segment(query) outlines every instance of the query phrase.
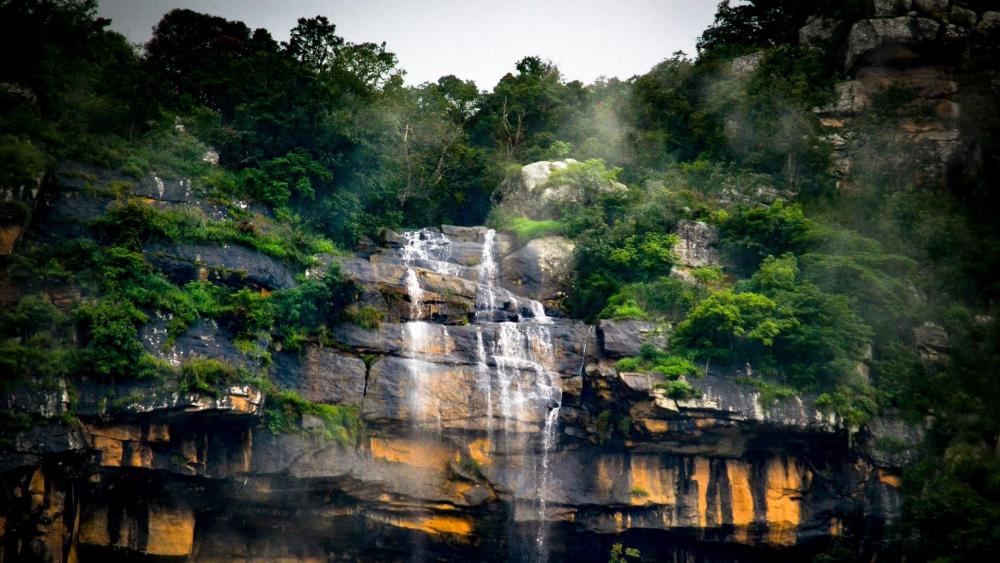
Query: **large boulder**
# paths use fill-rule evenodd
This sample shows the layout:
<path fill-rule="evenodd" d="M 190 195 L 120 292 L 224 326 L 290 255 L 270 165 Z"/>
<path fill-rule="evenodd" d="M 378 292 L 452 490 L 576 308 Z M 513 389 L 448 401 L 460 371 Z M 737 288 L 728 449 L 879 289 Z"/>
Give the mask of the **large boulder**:
<path fill-rule="evenodd" d="M 520 171 L 507 177 L 500 185 L 494 195 L 494 200 L 502 211 L 509 215 L 527 217 L 533 219 L 556 219 L 555 204 L 566 200 L 582 202 L 588 195 L 583 187 L 567 184 L 554 184 L 548 181 L 555 170 L 563 170 L 580 163 L 572 158 L 560 161 L 540 161 L 523 166 Z M 601 184 L 597 190 L 607 192 L 627 190 L 625 185 L 618 182 L 608 181 Z"/>
<path fill-rule="evenodd" d="M 142 328 L 140 335 L 143 345 L 147 352 L 175 367 L 189 360 L 208 358 L 217 360 L 226 365 L 242 368 L 254 373 L 264 366 L 259 358 L 252 358 L 242 353 L 233 341 L 231 334 L 224 330 L 213 320 L 200 320 L 195 322 L 181 334 L 171 337 L 169 328 L 170 320 L 167 316 L 159 315 Z"/>
<path fill-rule="evenodd" d="M 295 391 L 305 399 L 313 402 L 343 404 L 358 406 L 362 405 L 366 383 L 366 365 L 360 358 L 341 353 L 334 349 L 308 343 L 300 354 L 276 354 L 272 378 L 282 386 Z"/>
<path fill-rule="evenodd" d="M 678 240 L 673 249 L 677 262 L 671 272 L 671 276 L 692 283 L 696 283 L 697 279 L 693 274 L 693 270 L 698 268 L 722 265 L 722 256 L 716 247 L 719 237 L 717 228 L 701 221 L 685 220 L 679 220 L 676 233 Z"/>
<path fill-rule="evenodd" d="M 598 338 L 603 356 L 610 358 L 620 358 L 638 355 L 643 344 L 649 343 L 662 346 L 664 342 L 662 333 L 655 323 L 635 320 L 610 320 L 606 319 L 599 322 Z"/>
<path fill-rule="evenodd" d="M 799 31 L 799 40 L 802 45 L 808 47 L 815 49 L 822 50 L 831 45 L 833 41 L 835 32 L 840 22 L 833 19 L 817 17 L 811 17 Z"/>
<path fill-rule="evenodd" d="M 765 56 L 765 51 L 757 51 L 735 58 L 731 63 L 731 72 L 738 77 L 744 77 L 756 71 Z"/>
<path fill-rule="evenodd" d="M 917 59 L 921 51 L 927 50 L 935 44 L 941 24 L 933 19 L 918 17 L 902 16 L 904 17 L 867 19 L 854 23 L 849 36 L 846 63 L 846 70 L 851 71 L 864 64 L 873 65 L 883 65 L 903 63 Z"/>
<path fill-rule="evenodd" d="M 674 252 L 677 257 L 679 264 L 693 268 L 722 265 L 721 256 L 716 247 L 719 238 L 718 231 L 715 227 L 704 222 L 683 219 L 678 222 L 676 234 L 679 240 L 674 248 Z"/>
<path fill-rule="evenodd" d="M 535 239 L 519 250 L 503 258 L 500 269 L 502 285 L 517 294 L 542 302 L 551 308 L 556 306 L 565 296 L 569 288 L 574 264 L 575 244 L 562 236 L 550 236 Z"/>
<path fill-rule="evenodd" d="M 899 15 L 904 15 L 912 8 L 912 0 L 873 0 L 872 3 L 875 16 L 880 18 L 887 17 L 891 17 Z"/>

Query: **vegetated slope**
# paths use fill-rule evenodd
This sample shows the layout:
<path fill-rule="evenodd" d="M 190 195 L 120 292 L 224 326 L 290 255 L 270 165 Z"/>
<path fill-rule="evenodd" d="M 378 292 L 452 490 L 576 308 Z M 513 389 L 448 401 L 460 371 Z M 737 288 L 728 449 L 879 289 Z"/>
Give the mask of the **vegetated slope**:
<path fill-rule="evenodd" d="M 3 359 L 6 385 L 57 386 L 80 375 L 109 384 L 150 380 L 167 389 L 215 391 L 241 382 L 271 388 L 264 373 L 272 354 L 323 338 L 331 325 L 347 318 L 363 324 L 374 314 L 356 302 L 357 288 L 337 275 L 305 277 L 343 249 L 362 247 L 383 228 L 485 221 L 493 189 L 523 163 L 572 157 L 581 160 L 551 181 L 580 188 L 587 198 L 559 200 L 546 220 L 495 215 L 493 221 L 526 237 L 559 233 L 575 243 L 575 270 L 563 307 L 573 318 L 645 319 L 670 325 L 668 338 L 633 360 L 631 368 L 669 376 L 673 395 L 684 397 L 697 373 L 713 365 L 741 371 L 743 384 L 775 399 L 807 391 L 856 430 L 881 415 L 898 416 L 929 431 L 921 459 L 906 474 L 908 499 L 899 549 L 926 557 L 978 558 L 995 546 L 997 413 L 995 300 L 998 248 L 995 223 L 997 163 L 997 14 L 974 2 L 915 2 L 915 17 L 894 2 L 855 2 L 803 7 L 794 2 L 724 3 L 695 60 L 679 53 L 641 76 L 586 85 L 563 81 L 555 65 L 527 56 L 488 93 L 453 76 L 414 88 L 403 87 L 395 57 L 379 44 L 347 44 L 323 17 L 300 21 L 287 45 L 238 23 L 179 9 L 166 15 L 141 55 L 93 17 L 93 3 L 14 0 L 1 5 L 4 52 L 21 54 L 3 63 L 1 129 L 2 241 L 6 261 Z M 153 358 L 140 341 L 151 321 L 161 322 L 168 343 L 204 321 L 215 321 L 231 341 L 232 357 L 190 358 L 175 366 Z M 289 416 L 317 412 L 340 441 L 357 436 L 357 414 L 270 393 L 269 424 L 280 431 Z M 716 261 L 688 263 L 675 247 L 691 227 L 717 233 Z M 58 408 L 41 420 L 12 409 L 3 415 L 14 430 L 57 422 Z M 214 257 L 207 253 L 219 244 L 258 251 L 249 259 L 233 249 Z M 617 178 L 629 186 L 625 191 L 594 188 Z M 127 395 L 103 407 L 128 407 Z M 52 227 L 21 236 L 30 224 Z"/>

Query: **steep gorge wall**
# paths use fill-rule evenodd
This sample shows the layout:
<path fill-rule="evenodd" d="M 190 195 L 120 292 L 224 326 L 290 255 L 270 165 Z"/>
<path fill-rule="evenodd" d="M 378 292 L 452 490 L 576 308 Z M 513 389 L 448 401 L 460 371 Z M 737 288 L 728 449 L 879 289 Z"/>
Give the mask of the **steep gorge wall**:
<path fill-rule="evenodd" d="M 605 321 L 598 328 L 565 318 L 541 318 L 537 304 L 497 285 L 489 309 L 483 312 L 481 275 L 487 229 L 447 227 L 427 235 L 445 242 L 444 260 L 403 260 L 403 238 L 389 233 L 383 246 L 342 260 L 343 270 L 363 288 L 362 302 L 383 311 L 386 320 L 375 330 L 344 323 L 334 328 L 326 344 L 308 343 L 300 353 L 276 353 L 269 378 L 315 402 L 357 406 L 367 427 L 356 447 L 326 438 L 321 421 L 304 414 L 298 432 L 274 435 L 262 422 L 264 395 L 254 386 L 237 386 L 214 395 L 165 389 L 153 382 L 107 383 L 82 375 L 55 388 L 19 386 L 6 395 L 5 406 L 49 421 L 6 435 L 3 457 L 3 560 L 188 559 L 201 561 L 348 560 L 534 560 L 542 537 L 549 558 L 602 561 L 616 540 L 640 547 L 646 557 L 709 561 L 795 559 L 843 540 L 861 551 L 875 549 L 882 523 L 893 518 L 899 504 L 899 462 L 878 459 L 865 449 L 865 432 L 849 443 L 847 430 L 802 398 L 765 408 L 756 391 L 733 383 L 729 374 L 712 373 L 692 383 L 704 393 L 700 399 L 679 402 L 664 396 L 651 375 L 618 373 L 612 363 L 657 336 L 654 327 L 629 321 Z M 196 252 L 181 245 L 170 256 L 198 255 L 186 267 L 169 269 L 180 281 L 229 272 L 229 281 L 268 291 L 293 278 L 277 263 L 246 248 L 222 247 Z M 73 188 L 72 178 L 52 186 L 27 235 L 36 241 L 59 237 L 110 202 Z M 155 319 L 144 336 L 149 351 L 166 359 L 207 356 L 256 367 L 236 350 L 224 328 L 199 322 L 165 348 Z M 559 389 L 559 409 L 550 400 L 525 393 L 526 403 L 508 413 L 499 407 L 505 384 L 528 390 L 537 384 L 539 365 Z M 499 351 L 514 329 L 536 363 L 514 363 Z M 40 289 L 57 301 L 75 290 L 64 285 L 26 288 L 7 280 L 4 295 Z M 493 243 L 498 264 L 519 251 L 502 233 Z M 155 191 L 144 195 L 151 205 L 201 205 L 193 195 L 178 204 Z M 407 286 L 410 269 L 423 289 L 417 308 Z M 543 431 L 552 412 L 558 412 L 553 443 L 546 445 Z M 416 349 L 410 331 L 417 318 L 425 333 Z M 160 250 L 148 250 L 152 259 L 163 260 Z M 531 335 L 544 325 L 546 339 Z"/>
<path fill-rule="evenodd" d="M 0 457 L 0 561 L 534 560 L 542 536 L 549 559 L 606 560 L 610 543 L 639 547 L 646 558 L 697 561 L 799 560 L 837 544 L 860 557 L 880 553 L 883 526 L 899 515 L 901 469 L 908 454 L 879 450 L 880 438 L 912 444 L 920 437 L 897 421 L 879 420 L 853 434 L 813 406 L 809 396 L 765 406 L 756 390 L 733 383 L 732 373 L 713 373 L 692 382 L 703 397 L 679 402 L 664 396 L 650 375 L 617 372 L 613 361 L 637 352 L 639 342 L 657 339 L 656 327 L 632 321 L 603 322 L 597 327 L 559 317 L 546 326 L 551 350 L 538 355 L 560 392 L 554 443 L 547 446 L 544 431 L 553 404 L 536 400 L 511 417 L 489 412 L 491 399 L 499 396 L 497 350 L 505 323 L 529 323 L 539 317 L 531 299 L 549 304 L 549 315 L 560 296 L 558 269 L 569 242 L 551 240 L 522 245 L 500 232 L 493 243 L 499 270 L 492 308 L 482 317 L 482 268 L 487 229 L 444 226 L 434 234 L 448 240 L 445 260 L 404 260 L 405 236 L 389 233 L 378 246 L 339 260 L 345 273 L 364 288 L 361 302 L 382 312 L 386 320 L 375 330 L 339 324 L 324 343 L 310 341 L 301 352 L 276 352 L 268 377 L 313 402 L 356 406 L 365 418 L 366 432 L 355 446 L 326 438 L 322 421 L 305 414 L 297 432 L 274 434 L 263 423 L 265 395 L 251 384 L 212 394 L 179 392 L 144 381 L 110 384 L 84 374 L 46 385 L 17 384 L 3 391 L 3 409 L 35 416 L 34 426 L 3 432 Z M 852 24 L 845 64 L 851 79 L 837 86 L 838 100 L 816 111 L 833 144 L 841 189 L 848 190 L 873 141 L 859 126 L 880 94 L 894 87 L 908 89 L 934 111 L 920 120 L 900 119 L 890 133 L 932 155 L 930 167 L 915 169 L 916 180 L 933 185 L 974 159 L 961 131 L 962 73 L 943 55 L 967 52 L 1000 26 L 999 12 L 971 12 L 953 2 L 875 2 L 871 18 Z M 148 260 L 176 281 L 199 279 L 266 292 L 296 285 L 288 265 L 246 247 L 175 243 L 144 247 Z M 18 186 L 16 197 L 34 211 L 26 232 L 22 222 L 4 231 L 3 254 L 18 244 L 44 244 L 89 234 L 85 223 L 103 214 L 115 197 L 86 187 L 79 174 L 60 174 L 43 182 L 41 191 Z M 261 371 L 259 362 L 240 353 L 223 327 L 201 321 L 165 348 L 163 319 L 154 319 L 143 333 L 149 351 L 169 361 L 206 356 Z M 194 206 L 210 217 L 225 221 L 226 211 L 193 195 L 189 181 L 151 178 L 142 180 L 131 195 L 159 208 Z M 0 293 L 5 304 L 33 291 L 62 306 L 80 297 L 80 288 L 57 280 L 16 280 L 3 278 Z M 687 225 L 697 233 L 681 239 L 689 255 L 711 254 L 702 225 Z M 535 386 L 535 368 L 517 368 L 512 381 Z M 415 320 L 427 323 L 417 350 L 407 324 Z M 415 307 L 409 277 L 411 269 L 423 292 Z M 96 181 L 106 187 L 116 180 L 101 172 Z"/>

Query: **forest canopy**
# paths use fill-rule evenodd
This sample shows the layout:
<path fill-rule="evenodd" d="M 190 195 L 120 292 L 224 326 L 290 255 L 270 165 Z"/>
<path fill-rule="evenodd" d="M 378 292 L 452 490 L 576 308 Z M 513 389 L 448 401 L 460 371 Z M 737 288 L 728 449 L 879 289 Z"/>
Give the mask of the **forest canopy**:
<path fill-rule="evenodd" d="M 24 185 L 68 161 L 117 172 L 136 182 L 148 175 L 190 179 L 205 199 L 259 206 L 269 215 L 269 229 L 258 229 L 242 216 L 225 228 L 202 217 L 154 210 L 123 199 L 93 226 L 97 241 L 77 241 L 12 258 L 23 274 L 80 280 L 94 296 L 67 313 L 37 298 L 25 298 L 0 316 L 0 368 L 9 373 L 37 377 L 62 376 L 74 366 L 106 379 L 151 377 L 164 366 L 151 363 L 137 339 L 138 328 L 157 312 L 172 314 L 172 334 L 205 317 L 229 327 L 247 353 L 265 356 L 277 341 L 290 350 L 346 318 L 375 327 L 378 316 L 357 305 L 355 288 L 333 267 L 327 276 L 269 296 L 196 282 L 178 287 L 152 268 L 142 253 L 143 244 L 157 240 L 220 241 L 242 244 L 306 272 L 316 255 L 350 251 L 388 229 L 500 221 L 524 239 L 559 234 L 575 242 L 573 286 L 560 313 L 586 321 L 644 319 L 670 327 L 665 345 L 631 361 L 633 367 L 669 374 L 676 397 L 690 396 L 682 383 L 710 365 L 743 372 L 777 397 L 808 392 L 855 430 L 889 413 L 929 430 L 919 461 L 907 475 L 908 505 L 898 535 L 902 552 L 951 561 L 988 557 L 1000 528 L 1000 411 L 998 314 L 1000 237 L 996 220 L 999 128 L 996 49 L 983 48 L 961 62 L 968 92 L 960 124 L 980 148 L 973 177 L 950 170 L 943 185 L 923 186 L 887 155 L 909 150 L 895 138 L 880 136 L 896 119 L 927 120 L 929 113 L 912 106 L 913 92 L 890 91 L 859 124 L 873 141 L 848 190 L 834 174 L 834 146 L 814 110 L 836 100 L 836 83 L 845 79 L 842 49 L 813 49 L 799 43 L 798 30 L 813 16 L 848 22 L 868 14 L 869 2 L 722 1 L 695 54 L 673 53 L 643 75 L 584 83 L 566 80 L 556 65 L 540 56 L 524 56 L 492 88 L 450 75 L 408 87 L 398 60 L 385 43 L 351 43 L 338 34 L 336 22 L 322 16 L 300 18 L 286 43 L 241 22 L 179 8 L 164 15 L 146 45 L 134 46 L 95 15 L 96 0 L 1 0 L 0 48 L 6 55 L 0 66 L 0 185 Z M 628 189 L 561 206 L 558 217 L 544 223 L 490 216 L 494 189 L 526 163 L 568 158 L 579 161 L 567 174 L 567 183 L 623 182 Z M 677 277 L 676 232 L 681 221 L 698 221 L 717 229 L 724 265 Z M 950 335 L 950 361 L 932 368 L 922 365 L 914 333 L 930 323 Z M 182 373 L 191 388 L 208 388 L 246 375 L 202 364 Z M 31 216 L 26 206 L 4 201 L 1 216 L 14 222 Z M 753 69 L 736 72 L 733 58 L 755 54 Z M 844 42 L 846 27 L 831 31 L 830 45 Z M 931 166 L 918 156 L 906 165 L 918 171 Z M 286 397 L 285 410 L 314 408 Z"/>

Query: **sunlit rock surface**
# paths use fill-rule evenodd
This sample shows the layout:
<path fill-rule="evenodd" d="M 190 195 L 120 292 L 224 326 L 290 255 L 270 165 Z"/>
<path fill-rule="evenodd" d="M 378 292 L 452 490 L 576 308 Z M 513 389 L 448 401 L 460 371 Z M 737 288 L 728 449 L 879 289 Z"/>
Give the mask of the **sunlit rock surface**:
<path fill-rule="evenodd" d="M 3 466 L 5 557 L 11 560 L 67 561 L 141 557 L 152 561 L 411 560 L 605 560 L 610 543 L 626 541 L 654 559 L 685 558 L 698 561 L 799 560 L 845 536 L 863 551 L 899 510 L 900 467 L 910 458 L 873 447 L 888 437 L 914 443 L 906 425 L 889 419 L 850 440 L 840 421 L 816 409 L 810 396 L 765 405 L 756 391 L 715 370 L 691 381 L 702 396 L 681 402 L 662 395 L 657 375 L 617 373 L 610 365 L 662 336 L 655 324 L 608 320 L 598 327 L 547 315 L 541 304 L 508 285 L 501 238 L 485 229 L 449 227 L 402 235 L 368 257 L 342 258 L 342 271 L 359 283 L 387 320 L 372 330 L 345 323 L 334 327 L 323 342 L 306 343 L 301 351 L 274 353 L 270 379 L 312 401 L 357 406 L 367 424 L 358 444 L 341 444 L 322 435 L 322 422 L 303 416 L 301 432 L 273 434 L 264 423 L 264 394 L 253 385 L 234 387 L 214 395 L 159 388 L 143 381 L 113 388 L 89 382 L 74 399 L 80 423 L 34 427 L 12 436 L 14 446 Z M 198 356 L 237 357 L 222 328 L 196 324 L 165 348 L 155 319 L 146 333 L 147 344 L 166 359 Z M 65 411 L 69 399 L 58 390 L 24 389 L 7 399 L 51 417 Z M 943 350 L 935 333 L 922 340 Z"/>

